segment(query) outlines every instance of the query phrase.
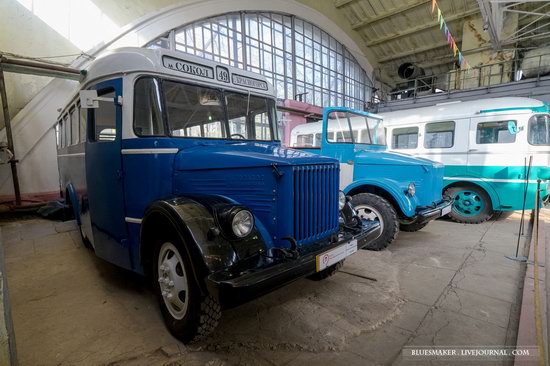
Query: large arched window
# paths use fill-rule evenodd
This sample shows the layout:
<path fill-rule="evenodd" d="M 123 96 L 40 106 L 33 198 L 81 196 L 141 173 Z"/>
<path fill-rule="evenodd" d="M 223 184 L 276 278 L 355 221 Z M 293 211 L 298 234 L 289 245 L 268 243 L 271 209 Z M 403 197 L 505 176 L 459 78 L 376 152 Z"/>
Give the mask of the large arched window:
<path fill-rule="evenodd" d="M 262 74 L 271 80 L 276 89 L 279 98 L 303 100 L 308 103 L 320 106 L 347 106 L 363 110 L 370 96 L 372 84 L 365 72 L 346 48 L 332 36 L 315 25 L 293 16 L 275 13 L 258 13 L 242 12 L 226 14 L 198 21 L 175 30 L 151 43 L 149 47 L 161 47 L 170 48 Z"/>

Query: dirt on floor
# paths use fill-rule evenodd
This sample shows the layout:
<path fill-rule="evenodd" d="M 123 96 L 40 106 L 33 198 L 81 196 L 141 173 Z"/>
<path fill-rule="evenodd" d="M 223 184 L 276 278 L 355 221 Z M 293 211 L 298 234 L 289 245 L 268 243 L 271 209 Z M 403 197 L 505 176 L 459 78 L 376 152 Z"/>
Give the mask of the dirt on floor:
<path fill-rule="evenodd" d="M 212 336 L 202 343 L 186 346 L 174 339 L 164 327 L 154 295 L 143 278 L 106 263 L 83 246 L 74 222 L 57 222 L 35 219 L 3 223 L 1 229 L 5 250 L 19 365 L 303 365 L 387 365 L 403 363 L 401 352 L 404 345 L 514 345 L 517 326 L 517 313 L 523 273 L 520 264 L 504 257 L 515 253 L 520 215 L 513 215 L 477 225 L 465 225 L 439 220 L 417 233 L 402 232 L 391 248 L 379 252 L 361 251 L 347 259 L 342 270 L 331 278 L 318 282 L 303 279 L 240 307 L 224 311 L 220 325 Z"/>

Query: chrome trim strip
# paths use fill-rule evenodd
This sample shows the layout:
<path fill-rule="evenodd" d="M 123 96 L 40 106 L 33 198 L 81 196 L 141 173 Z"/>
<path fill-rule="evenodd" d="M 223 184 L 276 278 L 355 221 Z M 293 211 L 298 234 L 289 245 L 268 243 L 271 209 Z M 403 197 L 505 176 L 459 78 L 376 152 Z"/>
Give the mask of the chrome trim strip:
<path fill-rule="evenodd" d="M 129 223 L 140 224 L 142 223 L 142 219 L 127 217 L 125 217 L 125 221 Z"/>
<path fill-rule="evenodd" d="M 122 149 L 121 152 L 124 155 L 145 154 L 174 154 L 178 152 L 178 148 L 145 148 L 141 149 Z"/>

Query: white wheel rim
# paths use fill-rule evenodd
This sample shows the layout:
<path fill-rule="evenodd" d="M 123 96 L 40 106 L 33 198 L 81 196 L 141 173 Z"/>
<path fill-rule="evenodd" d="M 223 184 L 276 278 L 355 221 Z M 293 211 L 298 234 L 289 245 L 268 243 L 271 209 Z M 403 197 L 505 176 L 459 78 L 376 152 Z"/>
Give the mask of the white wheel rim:
<path fill-rule="evenodd" d="M 188 306 L 189 293 L 188 292 L 188 282 L 183 261 L 177 248 L 171 242 L 166 242 L 161 247 L 158 258 L 158 280 L 161 293 L 167 309 L 174 318 L 180 320 L 185 316 Z"/>
<path fill-rule="evenodd" d="M 361 219 L 373 221 L 378 221 L 380 225 L 380 227 L 381 233 L 384 229 L 384 222 L 380 213 L 380 212 L 373 207 L 368 205 L 356 205 L 355 209 L 358 215 Z"/>

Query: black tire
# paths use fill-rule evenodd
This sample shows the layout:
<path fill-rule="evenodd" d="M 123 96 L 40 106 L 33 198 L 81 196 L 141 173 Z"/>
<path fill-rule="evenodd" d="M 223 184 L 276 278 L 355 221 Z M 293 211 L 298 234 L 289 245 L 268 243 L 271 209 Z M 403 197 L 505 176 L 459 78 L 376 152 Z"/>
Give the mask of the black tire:
<path fill-rule="evenodd" d="M 172 335 L 184 343 L 192 343 L 205 339 L 217 327 L 221 314 L 221 309 L 218 300 L 212 296 L 201 294 L 199 286 L 192 272 L 191 261 L 189 259 L 181 241 L 176 235 L 170 235 L 156 242 L 151 275 L 153 280 L 156 293 L 163 318 L 166 325 Z M 159 257 L 162 246 L 167 242 L 172 244 L 177 250 L 184 266 L 180 266 L 181 277 L 186 279 L 188 295 L 186 311 L 182 313 L 182 318 L 174 317 L 170 311 L 165 301 L 159 280 Z"/>
<path fill-rule="evenodd" d="M 344 260 L 342 260 L 331 266 L 321 271 L 308 276 L 306 278 L 313 281 L 320 281 L 332 276 L 343 266 Z"/>
<path fill-rule="evenodd" d="M 410 224 L 400 224 L 400 229 L 401 231 L 410 232 L 415 232 L 420 230 L 424 228 L 428 223 L 429 222 L 419 223 L 414 223 L 414 222 Z"/>
<path fill-rule="evenodd" d="M 362 249 L 371 250 L 381 250 L 387 247 L 397 238 L 399 231 L 399 223 L 396 212 L 392 205 L 385 199 L 377 195 L 369 193 L 360 193 L 353 196 L 352 200 L 352 204 L 358 211 L 359 216 L 362 216 L 361 206 L 366 206 L 375 209 L 380 214 L 379 218 L 383 227 L 381 235 Z"/>
<path fill-rule="evenodd" d="M 489 220 L 494 214 L 490 197 L 483 189 L 474 185 L 461 185 L 451 187 L 445 190 L 444 195 L 451 197 L 454 200 L 452 210 L 448 215 L 450 219 L 458 223 L 479 224 Z M 483 204 L 477 211 L 473 211 L 471 214 L 462 214 L 463 210 L 461 205 L 458 199 L 461 192 L 469 192 L 480 199 Z"/>

